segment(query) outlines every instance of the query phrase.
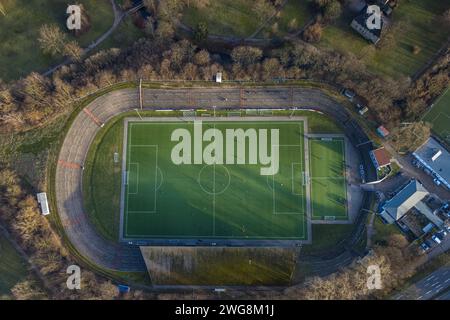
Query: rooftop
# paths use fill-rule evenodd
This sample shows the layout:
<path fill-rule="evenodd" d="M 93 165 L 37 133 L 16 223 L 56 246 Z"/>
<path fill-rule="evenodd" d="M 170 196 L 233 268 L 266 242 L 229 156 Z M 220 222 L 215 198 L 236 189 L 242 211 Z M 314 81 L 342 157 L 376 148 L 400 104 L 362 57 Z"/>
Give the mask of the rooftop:
<path fill-rule="evenodd" d="M 369 32 L 378 38 L 380 38 L 382 32 L 383 26 L 384 23 L 382 13 L 380 16 L 381 28 L 379 29 L 375 28 L 373 29 L 369 29 L 368 25 L 367 27 L 367 22 L 369 18 L 374 14 L 372 13 L 368 13 L 368 6 L 366 6 L 359 14 L 358 16 L 353 19 L 356 21 L 362 26 Z"/>
<path fill-rule="evenodd" d="M 429 194 L 427 190 L 423 187 L 423 185 L 416 180 L 413 180 L 407 185 L 398 193 L 392 198 L 384 204 L 383 209 L 395 220 L 399 219 L 425 197 Z"/>
<path fill-rule="evenodd" d="M 382 147 L 372 151 L 373 154 L 377 162 L 379 167 L 381 167 L 389 165 L 391 161 L 391 155 L 386 151 L 384 147 Z"/>
<path fill-rule="evenodd" d="M 385 137 L 389 135 L 389 131 L 383 126 L 379 126 L 377 129 L 377 132 L 383 137 Z"/>
<path fill-rule="evenodd" d="M 425 143 L 414 152 L 414 156 L 422 160 L 428 167 L 445 180 L 450 184 L 450 153 L 434 138 L 430 137 Z"/>

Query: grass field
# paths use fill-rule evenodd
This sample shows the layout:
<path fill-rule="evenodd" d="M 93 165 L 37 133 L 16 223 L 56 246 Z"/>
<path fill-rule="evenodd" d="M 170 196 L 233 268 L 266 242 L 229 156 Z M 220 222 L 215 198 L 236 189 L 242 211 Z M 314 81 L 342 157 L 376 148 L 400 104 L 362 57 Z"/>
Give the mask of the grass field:
<path fill-rule="evenodd" d="M 181 247 L 142 247 L 141 250 L 154 285 L 284 285 L 289 285 L 295 266 L 298 253 L 296 248 L 241 248 Z"/>
<path fill-rule="evenodd" d="M 345 165 L 345 142 L 343 138 L 332 138 L 332 140 L 324 140 L 320 138 L 313 138 L 309 140 L 310 147 L 310 180 L 311 186 L 312 220 L 319 220 L 326 219 L 347 220 Z"/>
<path fill-rule="evenodd" d="M 27 269 L 27 265 L 21 257 L 7 239 L 0 235 L 0 301 L 2 295 L 9 295 L 11 290 L 17 283 L 26 279 L 29 273 Z"/>
<path fill-rule="evenodd" d="M 189 26 L 194 27 L 200 22 L 206 22 L 210 34 L 217 35 L 243 37 L 247 37 L 253 34 L 265 21 L 259 21 L 253 9 L 255 1 L 251 0 L 244 1 L 238 0 L 224 0 L 220 1 L 211 1 L 209 5 L 200 9 L 191 7 L 184 11 L 183 22 Z M 280 37 L 300 28 L 312 18 L 308 0 L 289 0 L 280 12 L 257 36 L 267 38 L 275 36 Z M 276 24 L 275 28 L 272 27 Z"/>
<path fill-rule="evenodd" d="M 432 123 L 432 129 L 435 133 L 438 136 L 450 146 L 450 91 L 448 88 L 445 93 L 436 101 L 431 109 L 424 115 L 423 120 Z"/>
<path fill-rule="evenodd" d="M 401 1 L 398 7 L 394 9 L 392 16 L 392 22 L 402 24 L 401 30 L 397 30 L 395 45 L 391 47 L 376 49 L 350 27 L 350 23 L 355 14 L 345 13 L 335 24 L 325 27 L 320 45 L 327 48 L 333 48 L 342 52 L 351 52 L 364 61 L 372 72 L 384 74 L 394 77 L 402 76 L 411 76 L 421 68 L 443 45 L 450 34 L 445 28 L 437 27 L 436 18 L 450 7 L 450 0 L 435 1 L 421 0 Z M 417 54 L 413 53 L 414 46 L 418 46 L 421 51 Z"/>
<path fill-rule="evenodd" d="M 239 0 L 224 0 L 220 1 L 211 1 L 209 5 L 203 8 L 196 8 L 192 6 L 186 9 L 183 15 L 183 22 L 189 26 L 194 27 L 200 22 L 207 23 L 209 34 L 220 35 L 227 35 L 245 37 L 251 35 L 257 28 L 260 22 L 252 11 L 254 0 L 243 1 Z"/>
<path fill-rule="evenodd" d="M 181 122 L 129 122 L 127 130 L 128 134 L 126 152 L 127 183 L 125 187 L 123 237 L 127 239 L 134 238 L 197 238 L 220 239 L 306 239 L 306 224 L 305 187 L 303 183 L 304 162 L 303 121 L 237 121 L 203 122 L 204 129 L 213 128 L 224 133 L 228 129 L 279 129 L 280 164 L 278 174 L 268 176 L 260 174 L 260 165 L 238 164 L 209 165 L 201 164 L 175 165 L 171 157 L 171 150 L 178 143 L 170 141 L 171 134 L 175 129 L 184 128 L 193 134 L 193 123 Z M 249 149 L 247 145 L 244 157 L 248 159 Z M 236 153 L 236 159 L 243 159 Z M 210 143 L 202 143 L 204 148 Z"/>
<path fill-rule="evenodd" d="M 65 26 L 66 22 L 66 10 L 68 3 L 64 0 L 1 0 L 6 12 L 5 16 L 0 13 L 0 78 L 6 81 L 17 79 L 27 74 L 32 71 L 42 71 L 59 61 L 42 54 L 38 42 L 39 28 L 44 24 L 54 23 L 60 26 L 62 30 L 67 30 Z M 85 34 L 78 38 L 68 34 L 68 39 L 75 39 L 79 42 L 81 46 L 86 46 L 103 33 L 113 24 L 113 14 L 110 2 L 107 0 L 100 0 L 94 1 L 82 0 L 77 3 L 82 3 L 85 7 L 91 19 L 91 29 Z"/>
<path fill-rule="evenodd" d="M 260 32 L 256 37 L 260 37 L 262 36 L 266 38 L 272 37 L 274 36 L 281 37 L 293 32 L 303 27 L 313 16 L 311 10 L 309 6 L 310 2 L 306 0 L 295 0 L 297 1 L 289 0 L 281 11 L 279 16 L 273 19 L 271 23 Z"/>

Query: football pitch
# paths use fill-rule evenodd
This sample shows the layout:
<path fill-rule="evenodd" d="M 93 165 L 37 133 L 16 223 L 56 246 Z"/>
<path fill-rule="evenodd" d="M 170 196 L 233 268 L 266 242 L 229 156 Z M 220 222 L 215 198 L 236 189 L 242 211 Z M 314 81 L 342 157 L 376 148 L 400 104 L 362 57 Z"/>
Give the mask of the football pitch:
<path fill-rule="evenodd" d="M 193 119 L 164 118 L 139 120 L 125 118 L 123 152 L 120 236 L 122 240 L 182 239 L 235 240 L 307 240 L 309 236 L 307 224 L 310 219 L 308 173 L 312 164 L 312 212 L 316 214 L 313 219 L 322 219 L 326 216 L 335 216 L 336 220 L 346 218 L 345 201 L 346 197 L 344 171 L 344 148 L 343 139 L 331 139 L 323 148 L 305 137 L 305 118 L 293 118 L 271 119 L 257 117 L 253 118 L 201 119 L 202 133 L 198 134 Z M 206 138 L 209 128 L 219 132 L 223 138 L 223 160 L 208 164 L 205 154 L 214 138 Z M 272 130 L 278 130 L 278 169 L 275 174 L 262 174 L 263 169 L 270 166 L 259 161 L 264 150 L 273 155 Z M 186 159 L 185 151 L 182 158 L 191 162 L 178 163 L 172 156 L 181 140 L 172 139 L 174 132 L 180 129 L 189 133 L 191 139 L 187 145 L 191 148 Z M 229 130 L 249 133 L 238 143 L 237 137 L 233 148 L 234 163 L 229 163 L 227 134 Z M 257 141 L 259 159 L 251 160 L 252 148 Z M 309 162 L 305 164 L 305 152 L 309 154 L 308 147 L 313 149 Z M 196 147 L 203 152 L 203 159 L 198 159 L 195 154 Z M 326 153 L 311 163 L 315 152 Z M 268 139 L 261 139 L 260 133 L 266 129 Z M 255 132 L 258 140 L 251 140 L 251 130 Z M 219 157 L 221 152 L 218 147 L 212 154 Z M 326 196 L 320 207 L 313 205 Z M 326 189 L 320 186 L 328 183 Z"/>
<path fill-rule="evenodd" d="M 338 220 L 347 219 L 346 189 L 345 166 L 345 142 L 344 138 L 337 138 L 335 137 L 330 139 L 326 138 L 313 138 L 309 140 L 310 146 L 310 179 L 312 198 L 311 204 L 312 210 L 312 218 L 315 220 Z"/>
<path fill-rule="evenodd" d="M 432 123 L 432 130 L 443 140 L 449 145 L 450 145 L 450 91 L 448 88 L 437 100 L 432 108 L 424 115 L 423 120 Z"/>

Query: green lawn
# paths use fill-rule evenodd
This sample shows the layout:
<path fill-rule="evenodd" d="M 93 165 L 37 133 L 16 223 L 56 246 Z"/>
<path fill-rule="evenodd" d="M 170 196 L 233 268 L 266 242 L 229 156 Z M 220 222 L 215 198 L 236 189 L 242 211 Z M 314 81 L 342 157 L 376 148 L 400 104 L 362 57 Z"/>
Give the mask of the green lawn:
<path fill-rule="evenodd" d="M 12 288 L 16 284 L 21 281 L 25 280 L 29 274 L 26 263 L 17 252 L 8 240 L 1 235 L 0 236 L 0 297 L 3 295 L 9 295 Z"/>
<path fill-rule="evenodd" d="M 204 8 L 199 9 L 192 7 L 186 9 L 183 15 L 183 22 L 187 25 L 194 27 L 200 22 L 206 22 L 210 34 L 241 37 L 247 37 L 254 33 L 265 21 L 259 21 L 253 10 L 255 0 L 249 0 L 245 1 L 237 0 L 224 0 L 220 1 L 211 1 L 209 5 Z M 257 36 L 267 38 L 275 36 L 281 37 L 300 28 L 312 18 L 311 11 L 309 7 L 309 1 L 305 0 L 288 0 L 285 6 L 280 12 Z M 276 27 L 272 26 L 276 23 Z"/>
<path fill-rule="evenodd" d="M 402 234 L 400 230 L 396 225 L 392 224 L 385 224 L 377 215 L 374 220 L 374 224 L 373 225 L 375 232 L 375 233 L 372 239 L 375 244 L 381 245 L 385 245 L 387 244 L 387 240 L 391 235 L 400 234 Z"/>
<path fill-rule="evenodd" d="M 306 0 L 288 0 L 285 6 L 281 11 L 279 17 L 274 18 L 270 24 L 265 28 L 257 35 L 258 37 L 263 36 L 267 38 L 275 36 L 277 37 L 281 37 L 298 30 L 304 26 L 308 22 L 313 18 L 310 7 L 310 2 Z"/>
<path fill-rule="evenodd" d="M 442 140 L 446 141 L 449 146 L 450 144 L 450 91 L 448 88 L 445 93 L 435 102 L 432 108 L 427 112 L 423 118 L 423 120 L 432 123 L 432 129 Z"/>
<path fill-rule="evenodd" d="M 200 9 L 192 7 L 187 8 L 183 14 L 183 22 L 189 26 L 194 27 L 200 22 L 207 23 L 209 34 L 245 37 L 250 36 L 257 28 L 261 23 L 252 10 L 255 0 L 248 0 L 244 1 L 240 0 L 222 0 L 220 1 L 210 1 L 209 5 Z"/>
<path fill-rule="evenodd" d="M 66 30 L 66 15 L 67 1 L 63 0 L 1 0 L 7 15 L 0 14 L 0 78 L 6 81 L 17 79 L 26 75 L 32 71 L 42 71 L 61 60 L 51 58 L 42 54 L 38 42 L 39 28 L 44 24 L 54 23 L 59 25 L 62 30 Z M 94 40 L 107 30 L 113 24 L 113 14 L 110 1 L 106 0 L 99 0 L 93 1 L 81 0 L 77 3 L 83 3 L 91 19 L 91 28 L 88 32 L 77 39 L 81 46 L 87 46 Z M 73 36 L 68 34 L 68 39 L 76 39 Z"/>
<path fill-rule="evenodd" d="M 312 215 L 313 219 L 321 220 L 327 217 L 332 217 L 336 219 L 347 219 L 345 166 L 345 143 L 343 138 L 334 138 L 330 141 L 319 138 L 313 138 L 309 140 L 310 156 L 310 172 Z"/>
<path fill-rule="evenodd" d="M 119 27 L 111 34 L 111 36 L 98 46 L 97 51 L 99 50 L 113 48 L 124 48 L 132 45 L 138 39 L 146 36 L 143 30 L 140 29 L 135 26 L 129 16 L 123 20 Z"/>
<path fill-rule="evenodd" d="M 403 76 L 411 76 L 421 68 L 443 45 L 450 34 L 448 30 L 437 25 L 436 18 L 450 7 L 450 0 L 429 1 L 425 0 L 410 0 L 401 2 L 398 7 L 393 10 L 392 21 L 403 25 L 396 36 L 396 42 L 392 47 L 376 49 L 350 27 L 350 24 L 354 14 L 345 13 L 336 23 L 325 28 L 320 46 L 329 48 L 333 48 L 342 52 L 351 52 L 364 61 L 372 72 L 383 74 L 394 77 Z M 413 46 L 418 46 L 421 51 L 417 54 L 413 53 Z"/>
<path fill-rule="evenodd" d="M 159 266 L 149 268 L 149 273 L 154 284 L 161 285 L 173 284 L 178 285 L 289 285 L 295 266 L 297 255 L 297 250 L 293 248 L 230 248 L 182 247 L 142 247 L 143 256 L 146 261 L 147 266 Z"/>
<path fill-rule="evenodd" d="M 254 121 L 221 121 L 217 122 L 203 121 L 203 133 L 210 128 L 222 132 L 224 141 L 215 152 L 226 154 L 218 164 L 207 164 L 201 160 L 195 164 L 190 159 L 188 164 L 174 164 L 173 149 L 180 142 L 171 140 L 171 134 L 176 130 L 183 130 L 194 137 L 195 128 L 192 122 L 181 122 L 176 120 L 172 122 L 129 122 L 127 132 L 126 161 L 127 179 L 124 196 L 124 239 L 148 238 L 158 238 L 277 239 L 306 239 L 305 214 L 305 188 L 303 184 L 304 157 L 303 142 L 303 121 L 270 120 Z M 225 136 L 225 131 L 239 128 L 246 130 L 254 130 L 256 136 L 259 129 L 279 130 L 279 168 L 275 175 L 262 175 L 261 168 L 270 165 L 249 164 L 249 155 L 258 154 L 262 149 L 250 151 L 250 147 L 257 144 L 248 142 L 242 154 L 236 149 L 231 158 L 228 149 L 225 153 L 225 144 L 229 143 Z M 205 153 L 210 142 L 203 142 L 203 148 Z M 189 157 L 195 159 L 193 151 L 188 151 Z M 265 141 L 264 148 L 270 148 L 269 141 Z"/>
<path fill-rule="evenodd" d="M 356 226 L 352 224 L 312 224 L 312 244 L 303 246 L 301 251 L 304 253 L 311 253 L 319 251 L 326 251 L 334 248 L 335 249 L 337 248 L 339 243 L 348 237 L 349 237 L 352 231 Z"/>

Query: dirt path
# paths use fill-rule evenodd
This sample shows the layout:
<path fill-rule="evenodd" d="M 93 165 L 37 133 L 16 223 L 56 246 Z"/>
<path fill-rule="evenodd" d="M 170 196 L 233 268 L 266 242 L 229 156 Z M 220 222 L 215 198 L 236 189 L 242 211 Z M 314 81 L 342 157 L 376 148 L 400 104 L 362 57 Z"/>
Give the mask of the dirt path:
<path fill-rule="evenodd" d="M 112 26 L 103 34 L 87 47 L 88 48 L 83 49 L 83 57 L 89 53 L 93 50 L 110 36 L 117 28 L 121 23 L 126 16 L 135 12 L 144 6 L 142 4 L 138 5 L 126 11 L 121 11 L 117 6 L 115 0 L 110 0 L 114 14 L 114 20 Z M 73 59 L 67 58 L 61 63 L 51 68 L 42 74 L 45 76 L 48 76 L 52 74 L 61 67 L 68 64 L 73 62 Z"/>

